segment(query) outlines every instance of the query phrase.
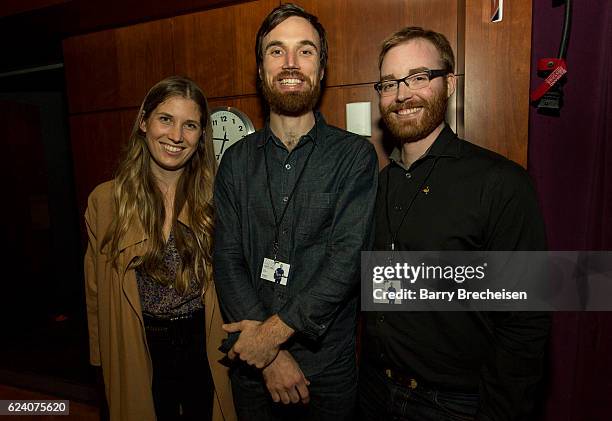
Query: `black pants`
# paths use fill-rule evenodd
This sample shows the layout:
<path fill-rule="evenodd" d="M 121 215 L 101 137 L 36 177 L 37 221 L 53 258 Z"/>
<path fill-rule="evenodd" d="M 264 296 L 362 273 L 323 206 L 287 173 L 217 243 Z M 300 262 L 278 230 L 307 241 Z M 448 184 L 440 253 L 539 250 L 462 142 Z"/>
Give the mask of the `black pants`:
<path fill-rule="evenodd" d="M 156 413 L 158 421 L 188 420 L 210 420 L 212 416 L 213 383 L 206 355 L 205 340 L 205 325 L 203 312 L 198 312 L 188 319 L 169 321 L 164 321 L 148 317 L 144 317 L 147 340 L 151 354 L 153 366 L 153 385 L 152 390 Z"/>

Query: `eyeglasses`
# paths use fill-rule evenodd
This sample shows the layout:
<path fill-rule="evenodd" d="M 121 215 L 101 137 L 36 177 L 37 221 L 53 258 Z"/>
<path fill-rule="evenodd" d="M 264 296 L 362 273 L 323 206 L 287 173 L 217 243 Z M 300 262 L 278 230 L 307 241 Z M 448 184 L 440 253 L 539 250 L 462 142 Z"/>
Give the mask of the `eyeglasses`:
<path fill-rule="evenodd" d="M 413 90 L 421 89 L 429 86 L 431 80 L 438 77 L 445 76 L 449 73 L 447 70 L 437 69 L 439 70 L 428 70 L 399 79 L 381 81 L 374 84 L 374 88 L 378 92 L 380 96 L 393 96 L 397 95 L 399 88 L 401 82 L 405 83 L 407 87 Z"/>

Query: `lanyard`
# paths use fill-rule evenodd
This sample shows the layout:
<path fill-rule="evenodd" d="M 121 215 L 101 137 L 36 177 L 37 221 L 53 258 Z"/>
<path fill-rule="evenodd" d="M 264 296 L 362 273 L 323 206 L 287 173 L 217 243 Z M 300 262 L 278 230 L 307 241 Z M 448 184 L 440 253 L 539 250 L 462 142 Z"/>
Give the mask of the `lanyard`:
<path fill-rule="evenodd" d="M 278 218 L 272 194 L 270 172 L 266 148 L 264 145 L 264 156 L 266 172 L 266 178 L 270 202 L 271 204 L 275 222 L 275 237 L 273 247 L 273 258 L 276 260 L 279 247 L 279 241 L 280 227 L 284 218 L 291 201 L 304 173 L 310 159 L 316 146 L 316 142 L 313 142 L 313 146 L 307 156 L 303 167 L 289 195 L 281 214 L 280 219 Z"/>
<path fill-rule="evenodd" d="M 432 172 L 438 161 L 439 157 L 436 157 L 433 163 L 429 169 L 425 177 L 411 198 L 410 201 L 403 214 L 400 222 L 395 231 L 391 230 L 391 219 L 389 213 L 389 191 L 390 171 L 390 167 L 388 172 L 386 178 L 385 201 L 385 207 L 387 223 L 388 232 L 391 239 L 391 243 L 390 245 L 391 251 L 395 251 L 395 244 L 397 237 L 406 217 L 410 210 L 420 191 L 422 191 L 423 187 L 429 178 Z"/>

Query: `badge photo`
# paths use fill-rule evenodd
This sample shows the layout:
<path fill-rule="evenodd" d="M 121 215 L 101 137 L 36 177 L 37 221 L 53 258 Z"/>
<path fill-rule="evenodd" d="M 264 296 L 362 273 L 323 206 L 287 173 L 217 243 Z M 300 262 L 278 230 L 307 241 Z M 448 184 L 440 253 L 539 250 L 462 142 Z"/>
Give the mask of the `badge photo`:
<path fill-rule="evenodd" d="M 286 263 L 267 258 L 264 258 L 261 274 L 262 279 L 282 285 L 287 285 L 287 280 L 289 275 L 290 265 Z"/>

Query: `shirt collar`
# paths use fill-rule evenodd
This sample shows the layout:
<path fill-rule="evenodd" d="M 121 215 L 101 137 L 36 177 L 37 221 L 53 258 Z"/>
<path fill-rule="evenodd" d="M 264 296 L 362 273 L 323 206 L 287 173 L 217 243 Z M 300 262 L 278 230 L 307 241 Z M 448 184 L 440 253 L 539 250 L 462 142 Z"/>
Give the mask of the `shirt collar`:
<path fill-rule="evenodd" d="M 429 157 L 451 157 L 458 158 L 460 155 L 460 142 L 456 141 L 458 137 L 446 123 L 445 126 L 436 139 L 423 156 L 419 158 L 416 162 Z M 389 157 L 392 162 L 393 163 L 407 170 L 408 169 L 401 160 L 401 151 L 398 147 L 394 149 Z"/>
<path fill-rule="evenodd" d="M 326 137 L 325 134 L 325 129 L 327 124 L 323 116 L 318 110 L 313 111 L 315 118 L 315 124 L 307 134 L 303 135 L 298 144 L 302 142 L 302 138 L 309 138 L 307 140 L 311 140 L 315 145 L 323 143 Z M 263 135 L 257 140 L 257 147 L 259 148 L 265 145 L 270 141 L 273 141 L 279 145 L 283 143 L 274 134 L 270 128 L 269 119 L 268 119 L 262 133 Z"/>

